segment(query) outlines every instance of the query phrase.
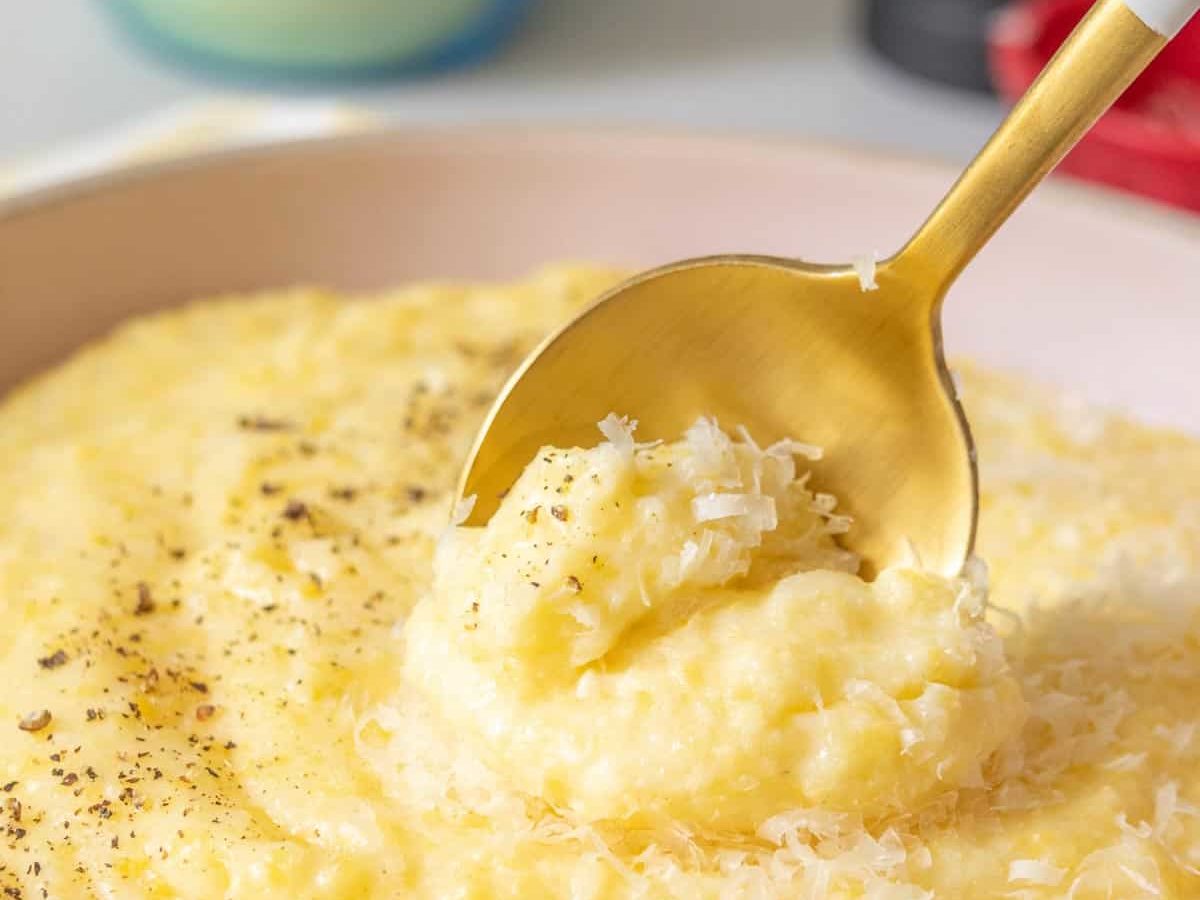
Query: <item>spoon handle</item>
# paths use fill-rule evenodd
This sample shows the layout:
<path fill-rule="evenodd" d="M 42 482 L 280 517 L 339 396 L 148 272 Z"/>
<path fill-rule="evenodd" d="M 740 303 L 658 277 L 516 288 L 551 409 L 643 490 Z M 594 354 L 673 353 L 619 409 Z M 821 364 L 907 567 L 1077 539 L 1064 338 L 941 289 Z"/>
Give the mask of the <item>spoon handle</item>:
<path fill-rule="evenodd" d="M 911 268 L 927 284 L 937 284 L 936 300 L 1030 192 L 1134 80 L 1200 6 L 1200 0 L 1098 0 L 924 224 L 895 258 L 894 264 Z"/>

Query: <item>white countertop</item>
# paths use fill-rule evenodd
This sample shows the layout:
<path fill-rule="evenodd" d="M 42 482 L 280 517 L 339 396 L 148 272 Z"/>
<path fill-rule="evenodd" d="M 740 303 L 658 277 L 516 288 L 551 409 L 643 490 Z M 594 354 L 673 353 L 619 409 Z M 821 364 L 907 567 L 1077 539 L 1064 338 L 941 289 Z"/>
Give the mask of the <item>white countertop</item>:
<path fill-rule="evenodd" d="M 965 162 L 996 125 L 1001 113 L 996 101 L 909 77 L 875 56 L 863 43 L 855 22 L 859 4 L 847 0 L 544 0 L 525 28 L 500 55 L 476 67 L 429 78 L 336 89 L 335 95 L 406 121 L 436 122 L 505 119 L 630 123 L 639 122 L 799 134 L 860 142 Z M 239 91 L 239 86 L 173 68 L 131 46 L 98 9 L 101 0 L 44 0 L 6 3 L 0 25 L 0 160 L 36 156 L 48 148 L 180 102 Z"/>

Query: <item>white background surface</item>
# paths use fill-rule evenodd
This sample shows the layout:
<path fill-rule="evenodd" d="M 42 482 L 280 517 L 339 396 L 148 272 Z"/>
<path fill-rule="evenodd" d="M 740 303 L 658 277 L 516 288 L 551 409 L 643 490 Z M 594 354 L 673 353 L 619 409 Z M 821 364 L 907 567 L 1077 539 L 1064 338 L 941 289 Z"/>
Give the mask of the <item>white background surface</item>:
<path fill-rule="evenodd" d="M 426 79 L 383 83 L 315 95 L 340 97 L 413 122 L 514 119 L 586 122 L 643 122 L 807 135 L 860 142 L 966 162 L 998 122 L 1001 110 L 995 101 L 910 78 L 873 55 L 861 39 L 856 0 L 544 0 L 524 29 L 500 55 L 475 68 Z M 172 104 L 240 90 L 239 85 L 208 79 L 150 58 L 116 33 L 98 7 L 105 0 L 4 0 L 0 14 L 0 160 L 26 158 Z"/>

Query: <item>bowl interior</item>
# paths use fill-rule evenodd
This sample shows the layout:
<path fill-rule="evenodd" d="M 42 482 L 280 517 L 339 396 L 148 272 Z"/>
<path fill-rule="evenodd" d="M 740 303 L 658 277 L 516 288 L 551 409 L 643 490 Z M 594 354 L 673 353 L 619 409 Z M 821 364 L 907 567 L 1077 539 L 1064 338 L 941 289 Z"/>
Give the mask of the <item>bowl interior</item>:
<path fill-rule="evenodd" d="M 704 253 L 747 251 L 797 256 L 815 261 L 843 261 L 863 252 L 889 253 L 901 244 L 956 176 L 951 168 L 850 149 L 785 141 L 580 129 L 476 128 L 396 131 L 229 153 L 104 178 L 18 200 L 0 207 L 0 392 L 130 315 L 206 295 L 307 283 L 365 291 L 416 279 L 513 278 L 550 260 L 580 260 L 639 267 Z M 1193 400 L 1200 364 L 1193 345 L 1200 330 L 1200 223 L 1090 190 L 1051 185 L 1038 191 L 965 274 L 948 299 L 945 340 L 950 351 L 1067 386 L 1086 397 L 1200 432 L 1200 405 Z"/>

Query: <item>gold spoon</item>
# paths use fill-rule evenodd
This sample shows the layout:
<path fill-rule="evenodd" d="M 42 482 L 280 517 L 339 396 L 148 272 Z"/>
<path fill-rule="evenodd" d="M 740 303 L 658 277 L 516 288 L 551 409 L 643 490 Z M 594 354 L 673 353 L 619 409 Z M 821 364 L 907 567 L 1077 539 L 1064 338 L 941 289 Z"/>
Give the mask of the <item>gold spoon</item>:
<path fill-rule="evenodd" d="M 681 261 L 640 275 L 612 290 L 538 347 L 509 381 L 485 421 L 460 480 L 460 496 L 477 496 L 468 523 L 484 524 L 524 467 L 542 446 L 590 446 L 597 441 L 596 423 L 612 411 L 638 419 L 637 439 L 674 439 L 699 416 L 714 416 L 726 426 L 741 424 L 762 442 L 790 436 L 821 446 L 825 455 L 814 467 L 814 485 L 840 498 L 840 509 L 855 519 L 845 544 L 862 556 L 864 577 L 916 555 L 924 567 L 950 575 L 958 573 L 972 549 L 977 513 L 977 477 L 972 440 L 943 357 L 940 321 L 941 302 L 951 283 L 1023 199 L 1159 52 L 1200 5 L 1200 0 L 1099 0 L 918 232 L 896 255 L 877 265 L 874 290 L 863 289 L 871 274 L 846 265 L 816 265 L 773 256 L 727 255 Z"/>

